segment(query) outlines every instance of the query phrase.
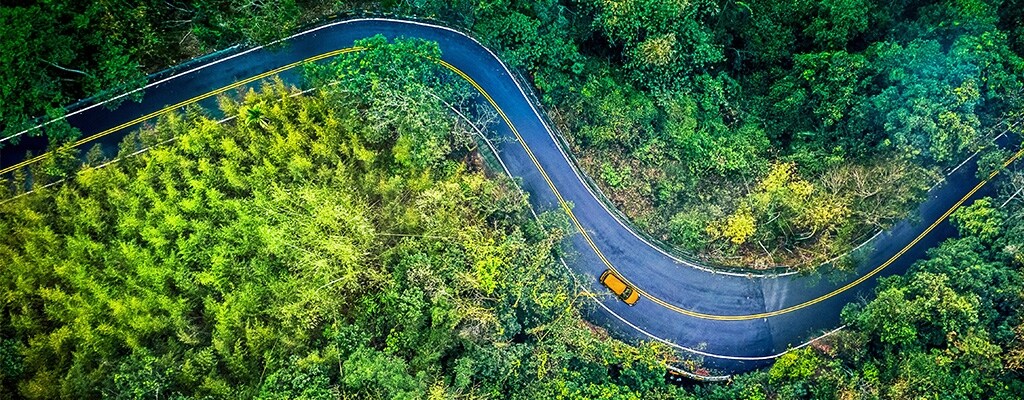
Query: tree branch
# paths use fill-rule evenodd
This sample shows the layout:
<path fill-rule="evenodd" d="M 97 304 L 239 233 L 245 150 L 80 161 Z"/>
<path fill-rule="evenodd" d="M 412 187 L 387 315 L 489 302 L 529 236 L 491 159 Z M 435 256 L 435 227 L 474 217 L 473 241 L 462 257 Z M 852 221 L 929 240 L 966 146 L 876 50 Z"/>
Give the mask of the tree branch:
<path fill-rule="evenodd" d="M 43 62 L 55 68 L 59 69 L 63 71 L 79 74 L 90 77 L 92 76 L 84 71 L 63 67 L 47 60 L 41 58 L 37 58 L 38 60 Z"/>

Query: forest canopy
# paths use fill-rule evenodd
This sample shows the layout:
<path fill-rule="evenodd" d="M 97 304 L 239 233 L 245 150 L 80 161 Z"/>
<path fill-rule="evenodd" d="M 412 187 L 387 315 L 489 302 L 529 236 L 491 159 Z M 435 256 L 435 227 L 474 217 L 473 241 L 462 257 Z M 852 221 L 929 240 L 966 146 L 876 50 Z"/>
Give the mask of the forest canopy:
<path fill-rule="evenodd" d="M 69 180 L 0 205 L 0 341 L 0 398 L 30 397 L 489 398 L 1024 398 L 1024 263 L 1021 200 L 1009 197 L 1024 185 L 1021 171 L 1012 171 L 998 196 L 968 205 L 952 217 L 961 237 L 946 241 L 905 275 L 884 280 L 871 300 L 851 305 L 842 313 L 847 329 L 782 357 L 769 369 L 736 376 L 729 384 L 677 388 L 663 382 L 668 351 L 655 345 L 628 346 L 581 319 L 586 307 L 557 259 L 564 230 L 557 214 L 533 220 L 513 182 L 483 173 L 472 130 L 447 107 L 468 105 L 472 98 L 445 74 L 375 41 L 376 51 L 359 57 L 384 57 L 393 70 L 365 70 L 350 57 L 307 71 L 313 82 L 353 85 L 304 95 L 278 82 L 220 101 L 226 124 L 200 108 L 167 116 L 124 142 L 120 155 L 149 150 L 110 165 L 96 152 L 79 173 L 76 151 L 60 146 L 32 175 L 41 182 Z M 326 16 L 385 12 L 434 20 L 464 29 L 494 48 L 529 80 L 586 172 L 637 227 L 672 247 L 712 262 L 758 267 L 811 267 L 904 217 L 943 172 L 977 150 L 987 163 L 1002 160 L 990 140 L 997 133 L 1017 130 L 1024 115 L 1024 2 L 1013 0 L 870 1 L 442 0 L 407 1 L 68 1 L 17 1 L 0 6 L 0 127 L 5 138 L 86 95 L 104 98 L 142 84 L 147 74 L 233 44 L 265 43 Z M 417 54 L 437 54 L 435 45 L 415 41 L 396 44 Z M 55 146 L 67 142 L 74 130 L 44 129 Z M 383 75 L 389 83 L 366 90 L 365 81 Z"/>

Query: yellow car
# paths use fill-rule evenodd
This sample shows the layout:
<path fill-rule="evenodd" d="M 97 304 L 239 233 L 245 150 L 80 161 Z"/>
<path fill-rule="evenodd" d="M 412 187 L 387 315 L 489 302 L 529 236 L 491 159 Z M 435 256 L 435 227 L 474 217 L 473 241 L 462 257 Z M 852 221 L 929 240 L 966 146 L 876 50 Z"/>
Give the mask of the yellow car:
<path fill-rule="evenodd" d="M 623 301 L 628 305 L 633 307 L 639 299 L 639 294 L 622 280 L 617 274 L 610 270 L 605 270 L 600 277 L 599 281 L 614 292 Z"/>

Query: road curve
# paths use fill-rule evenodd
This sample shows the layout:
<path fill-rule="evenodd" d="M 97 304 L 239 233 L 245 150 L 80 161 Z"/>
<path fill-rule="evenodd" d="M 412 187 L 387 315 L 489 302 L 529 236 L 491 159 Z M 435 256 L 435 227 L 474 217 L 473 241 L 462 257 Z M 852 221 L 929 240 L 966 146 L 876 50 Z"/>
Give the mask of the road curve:
<path fill-rule="evenodd" d="M 669 256 L 637 235 L 599 200 L 564 152 L 554 132 L 545 123 L 524 89 L 495 55 L 472 38 L 451 29 L 416 22 L 381 19 L 360 19 L 330 23 L 283 39 L 287 46 L 231 51 L 152 76 L 141 103 L 126 103 L 112 110 L 93 104 L 70 111 L 67 120 L 84 133 L 80 145 L 84 150 L 96 143 L 112 147 L 129 131 L 141 123 L 191 103 L 213 106 L 215 94 L 250 85 L 275 74 L 290 82 L 299 82 L 296 66 L 312 59 L 321 59 L 352 50 L 355 40 L 379 34 L 389 38 L 412 37 L 438 42 L 442 52 L 441 64 L 470 81 L 497 110 L 504 123 L 495 125 L 496 134 L 512 139 L 495 141 L 500 158 L 530 196 L 531 205 L 539 211 L 564 209 L 578 230 L 566 242 L 574 250 L 566 263 L 585 278 L 582 284 L 598 302 L 589 318 L 623 338 L 662 341 L 721 373 L 740 372 L 763 366 L 789 349 L 806 344 L 809 339 L 835 330 L 843 305 L 869 295 L 879 277 L 902 273 L 929 248 L 955 233 L 945 219 L 957 207 L 989 193 L 993 187 L 975 178 L 976 165 L 971 159 L 946 177 L 946 183 L 935 187 L 913 217 L 876 236 L 857 253 L 858 266 L 852 274 L 837 276 L 800 275 L 750 276 L 718 273 Z M 614 298 L 596 279 L 607 268 L 614 268 L 644 294 L 633 308 Z M 18 144 L 0 149 L 0 174 L 32 160 L 26 152 L 46 147 L 44 138 L 24 138 Z"/>

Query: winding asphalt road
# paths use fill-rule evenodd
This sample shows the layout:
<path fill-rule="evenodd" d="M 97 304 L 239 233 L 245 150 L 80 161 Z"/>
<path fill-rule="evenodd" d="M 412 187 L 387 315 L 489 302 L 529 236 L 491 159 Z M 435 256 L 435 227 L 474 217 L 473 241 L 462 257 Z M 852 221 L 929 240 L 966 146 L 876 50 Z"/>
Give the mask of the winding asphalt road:
<path fill-rule="evenodd" d="M 545 123 L 523 88 L 494 54 L 469 37 L 449 29 L 408 21 L 366 19 L 334 22 L 284 39 L 286 46 L 274 48 L 237 49 L 181 66 L 151 78 L 141 103 L 127 102 L 112 110 L 94 105 L 73 109 L 66 120 L 83 132 L 82 149 L 87 149 L 95 143 L 113 147 L 132 127 L 192 102 L 214 107 L 214 94 L 239 86 L 252 86 L 265 76 L 278 75 L 290 82 L 300 82 L 296 66 L 310 59 L 351 47 L 356 40 L 378 34 L 391 38 L 414 37 L 438 42 L 442 51 L 442 64 L 471 81 L 498 110 L 505 123 L 496 125 L 496 135 L 512 139 L 495 141 L 501 159 L 529 195 L 531 204 L 538 212 L 563 208 L 579 230 L 567 242 L 575 251 L 565 262 L 587 279 L 583 283 L 598 302 L 589 318 L 623 338 L 661 341 L 679 350 L 682 356 L 698 358 L 715 373 L 739 372 L 767 365 L 775 357 L 837 327 L 843 305 L 869 295 L 879 277 L 902 273 L 929 248 L 955 233 L 945 220 L 953 208 L 989 193 L 992 186 L 977 182 L 973 160 L 967 161 L 947 177 L 947 182 L 933 189 L 914 217 L 873 238 L 856 256 L 860 261 L 855 273 L 841 276 L 797 275 L 752 276 L 716 272 L 673 257 L 644 241 L 599 200 L 563 151 L 555 134 Z M 635 307 L 625 306 L 596 281 L 605 268 L 614 268 L 644 295 Z M 0 152 L 0 174 L 33 160 L 25 152 L 46 147 L 43 138 L 24 138 L 16 145 L 7 144 Z"/>

